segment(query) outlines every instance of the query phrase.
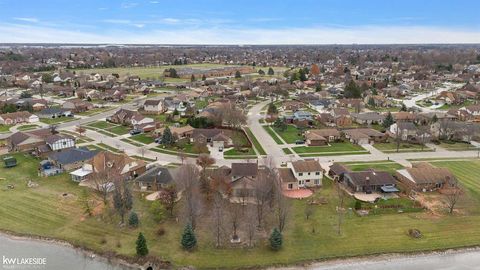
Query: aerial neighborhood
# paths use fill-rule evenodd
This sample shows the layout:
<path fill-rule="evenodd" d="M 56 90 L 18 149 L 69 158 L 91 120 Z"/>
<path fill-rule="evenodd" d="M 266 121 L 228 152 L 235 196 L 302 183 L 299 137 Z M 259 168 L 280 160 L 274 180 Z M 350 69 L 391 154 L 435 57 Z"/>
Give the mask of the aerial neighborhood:
<path fill-rule="evenodd" d="M 442 46 L 366 46 L 165 46 L 106 46 L 12 46 L 0 48 L 0 197 L 0 212 L 9 222 L 0 221 L 0 230 L 62 240 L 95 252 L 117 256 L 142 265 L 154 264 L 170 269 L 192 265 L 199 268 L 246 268 L 386 253 L 439 250 L 479 245 L 480 241 L 479 214 L 480 172 L 480 48 L 474 45 Z M 24 215 L 35 222 L 23 222 Z"/>

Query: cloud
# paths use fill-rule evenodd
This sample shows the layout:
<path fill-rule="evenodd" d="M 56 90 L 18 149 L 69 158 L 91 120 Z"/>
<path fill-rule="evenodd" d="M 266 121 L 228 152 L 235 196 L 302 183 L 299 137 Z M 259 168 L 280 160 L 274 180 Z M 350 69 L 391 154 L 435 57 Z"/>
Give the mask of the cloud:
<path fill-rule="evenodd" d="M 139 5 L 138 3 L 134 2 L 125 2 L 121 3 L 120 7 L 126 9 L 133 8 Z"/>
<path fill-rule="evenodd" d="M 275 29 L 253 28 L 203 27 L 197 28 L 186 27 L 179 29 L 144 29 L 135 31 L 126 29 L 118 30 L 109 30 L 105 33 L 94 33 L 55 28 L 16 24 L 10 24 L 0 23 L 0 43 L 9 43 L 50 42 L 54 41 L 58 43 L 112 43 L 135 44 L 407 44 L 430 43 L 480 43 L 480 31 L 476 30 L 448 28 L 417 26 L 375 26 L 345 27 L 340 28 L 332 27 L 286 28 Z M 136 24 L 131 26 L 143 28 L 145 24 L 124 20 L 112 20 L 117 23 Z"/>
<path fill-rule="evenodd" d="M 131 24 L 131 21 L 130 20 L 116 19 L 106 19 L 102 21 L 104 22 L 114 24 Z"/>
<path fill-rule="evenodd" d="M 28 22 L 32 22 L 35 23 L 39 21 L 37 18 L 29 17 L 16 17 L 13 19 L 20 21 Z"/>

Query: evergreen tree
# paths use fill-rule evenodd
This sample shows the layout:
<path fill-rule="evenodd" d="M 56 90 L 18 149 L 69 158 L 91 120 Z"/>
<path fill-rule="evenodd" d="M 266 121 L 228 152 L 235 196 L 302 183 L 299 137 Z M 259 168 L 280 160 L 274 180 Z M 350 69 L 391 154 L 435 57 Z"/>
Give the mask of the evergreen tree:
<path fill-rule="evenodd" d="M 271 234 L 269 240 L 271 249 L 276 251 L 281 249 L 283 240 L 282 239 L 282 235 L 280 232 L 277 228 L 274 228 L 274 229 Z"/>
<path fill-rule="evenodd" d="M 378 95 L 378 92 L 376 88 L 372 88 L 372 95 Z"/>
<path fill-rule="evenodd" d="M 135 212 L 131 212 L 129 216 L 128 223 L 130 227 L 138 227 L 139 221 L 138 216 Z"/>
<path fill-rule="evenodd" d="M 258 74 L 263 76 L 264 74 L 265 76 L 265 72 L 261 69 L 259 69 L 258 72 Z"/>
<path fill-rule="evenodd" d="M 272 76 L 273 74 L 274 76 L 274 71 L 272 67 L 269 67 L 268 72 L 267 71 L 268 75 Z"/>
<path fill-rule="evenodd" d="M 138 256 L 144 256 L 148 255 L 149 251 L 148 249 L 146 240 L 143 234 L 140 232 L 137 239 L 136 244 L 136 252 Z"/>
<path fill-rule="evenodd" d="M 405 104 L 403 103 L 402 102 L 402 106 L 400 110 L 400 111 L 407 112 L 408 110 Z"/>
<path fill-rule="evenodd" d="M 240 71 L 237 70 L 235 73 L 235 78 L 241 78 L 242 77 Z"/>
<path fill-rule="evenodd" d="M 167 126 L 164 131 L 162 135 L 162 137 L 160 143 L 163 145 L 169 145 L 173 144 L 173 139 L 174 141 L 173 134 L 172 135 L 171 131 L 168 126 Z"/>
<path fill-rule="evenodd" d="M 436 123 L 438 120 L 438 118 L 436 114 L 434 114 L 434 116 L 433 116 L 431 121 L 433 122 L 431 123 Z"/>
<path fill-rule="evenodd" d="M 191 82 L 197 81 L 196 80 L 196 79 L 193 73 L 191 76 Z"/>
<path fill-rule="evenodd" d="M 307 80 L 305 69 L 300 69 L 298 72 L 298 77 L 301 82 L 302 80 L 302 82 Z"/>
<path fill-rule="evenodd" d="M 361 90 L 359 86 L 352 80 L 351 80 L 344 90 L 344 96 L 347 98 L 360 98 L 361 96 Z"/>
<path fill-rule="evenodd" d="M 278 110 L 274 103 L 272 101 L 269 105 L 267 110 L 267 114 L 271 115 L 273 114 L 277 114 L 278 112 Z"/>
<path fill-rule="evenodd" d="M 205 81 L 206 79 L 206 77 L 204 73 L 202 76 L 202 81 Z"/>
<path fill-rule="evenodd" d="M 187 224 L 182 235 L 181 244 L 184 249 L 188 250 L 192 250 L 196 246 L 197 242 L 196 237 L 193 230 L 191 225 L 189 224 Z"/>
<path fill-rule="evenodd" d="M 368 100 L 368 105 L 371 107 L 375 107 L 375 99 L 374 101 L 373 97 L 370 97 Z"/>
<path fill-rule="evenodd" d="M 383 127 L 387 129 L 388 128 L 394 123 L 394 120 L 392 115 L 391 112 L 388 112 L 388 113 L 382 124 Z"/>
<path fill-rule="evenodd" d="M 322 91 L 322 87 L 320 82 L 316 84 L 316 86 L 315 91 L 318 92 Z"/>
<path fill-rule="evenodd" d="M 274 127 L 275 128 L 280 131 L 285 131 L 287 128 L 287 126 L 283 119 L 277 118 L 274 123 L 273 125 Z"/>

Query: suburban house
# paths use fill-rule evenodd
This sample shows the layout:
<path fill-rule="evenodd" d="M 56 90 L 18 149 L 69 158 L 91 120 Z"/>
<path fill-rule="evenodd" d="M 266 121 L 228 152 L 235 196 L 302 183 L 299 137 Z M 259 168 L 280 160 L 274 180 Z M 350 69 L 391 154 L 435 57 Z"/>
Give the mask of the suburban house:
<path fill-rule="evenodd" d="M 54 134 L 48 129 L 40 129 L 42 130 L 37 130 L 25 132 L 17 132 L 11 135 L 7 140 L 7 144 L 9 148 L 9 151 L 32 152 L 37 155 L 41 155 L 46 154 L 52 151 L 56 151 L 65 149 L 75 147 L 75 139 L 72 135 L 58 134 Z"/>
<path fill-rule="evenodd" d="M 192 137 L 193 132 L 195 129 L 189 125 L 185 125 L 187 126 L 176 127 L 176 126 L 169 127 L 170 130 L 173 135 L 176 136 L 177 139 L 190 138 Z M 153 134 L 154 136 L 158 137 L 162 135 L 165 129 L 165 127 L 161 127 L 163 128 L 156 129 Z"/>
<path fill-rule="evenodd" d="M 311 160 L 301 160 L 287 163 L 287 169 L 291 171 L 292 179 L 289 173 L 284 170 L 279 170 L 281 176 L 286 178 L 282 178 L 282 182 L 285 189 L 289 190 L 297 188 L 312 187 L 317 187 L 322 185 L 323 172 L 319 162 L 313 159 Z"/>
<path fill-rule="evenodd" d="M 124 109 L 120 109 L 113 115 L 107 118 L 107 120 L 113 123 L 129 126 L 135 127 L 138 126 L 146 125 L 150 124 L 150 125 L 154 124 L 154 120 L 152 118 L 146 117 L 136 111 L 133 111 Z"/>
<path fill-rule="evenodd" d="M 75 113 L 84 112 L 93 109 L 94 107 L 92 103 L 79 99 L 78 99 L 74 98 L 76 99 L 71 99 L 67 100 L 62 104 L 62 108 L 65 109 L 69 110 Z"/>
<path fill-rule="evenodd" d="M 397 170 L 395 176 L 399 181 L 403 185 L 411 190 L 420 191 L 430 191 L 442 188 L 446 186 L 450 181 L 455 179 L 455 177 L 449 169 L 436 167 L 430 164 L 431 163 L 422 162 L 420 163 L 414 163 L 413 168 L 408 168 Z"/>
<path fill-rule="evenodd" d="M 351 116 L 356 123 L 366 125 L 377 124 L 381 124 L 385 118 L 385 116 L 376 112 L 368 112 L 364 113 L 352 113 Z"/>
<path fill-rule="evenodd" d="M 233 141 L 231 137 L 231 131 L 222 129 L 194 129 L 191 136 L 191 140 L 193 143 L 210 144 L 216 147 L 228 147 L 233 145 Z"/>
<path fill-rule="evenodd" d="M 396 187 L 396 180 L 389 172 L 370 170 L 366 171 L 352 172 L 348 172 L 344 173 L 344 177 L 343 181 L 344 185 L 354 192 L 360 192 L 369 194 L 373 192 L 383 192 L 387 193 L 394 192 L 398 192 L 398 189 Z"/>
<path fill-rule="evenodd" d="M 328 172 L 328 176 L 332 178 L 335 182 L 336 181 L 342 182 L 344 178 L 345 173 L 347 173 L 351 171 L 346 167 L 343 165 L 339 163 L 333 163 L 330 167 Z"/>
<path fill-rule="evenodd" d="M 95 188 L 95 179 L 101 178 L 103 182 L 106 177 L 112 183 L 118 180 L 130 180 L 142 174 L 146 171 L 146 163 L 143 161 L 134 159 L 125 154 L 118 154 L 107 151 L 101 151 L 92 158 L 84 163 L 82 167 L 70 173 L 72 180 L 77 182 L 88 181 L 88 185 Z"/>
<path fill-rule="evenodd" d="M 389 136 L 390 136 L 396 139 L 398 135 L 402 141 L 412 141 L 423 142 L 431 136 L 428 131 L 423 131 L 415 126 L 415 124 L 411 122 L 399 122 L 392 124 L 389 129 Z"/>
<path fill-rule="evenodd" d="M 71 148 L 63 150 L 58 152 L 54 152 L 48 155 L 48 160 L 52 162 L 55 166 L 61 169 L 68 171 L 76 169 L 82 167 L 85 162 L 93 158 L 100 151 L 96 150 L 92 151 L 85 147 L 80 147 L 78 148 Z"/>
<path fill-rule="evenodd" d="M 359 128 L 357 129 L 352 129 L 344 130 L 345 137 L 351 142 L 357 144 L 361 145 L 362 144 L 372 144 L 375 142 L 382 142 L 386 140 L 387 138 L 386 134 L 383 133 L 373 129 L 365 128 Z"/>
<path fill-rule="evenodd" d="M 156 99 L 149 99 L 144 102 L 143 108 L 146 113 L 158 113 L 156 114 L 162 113 L 166 111 L 166 109 L 162 100 Z"/>
<path fill-rule="evenodd" d="M 14 125 L 24 123 L 34 123 L 39 122 L 39 117 L 36 115 L 34 115 L 27 111 L 21 111 L 17 112 L 1 114 L 0 115 L 0 124 L 5 125 Z"/>
<path fill-rule="evenodd" d="M 341 136 L 340 132 L 336 129 L 331 128 L 328 128 L 324 129 L 319 129 L 309 130 L 305 132 L 305 136 L 307 145 L 312 146 L 319 146 L 328 144 L 329 142 L 333 142 L 341 138 Z"/>
<path fill-rule="evenodd" d="M 134 182 L 137 188 L 141 191 L 158 191 L 167 186 L 173 184 L 173 179 L 172 175 L 170 171 L 171 169 L 159 166 L 153 166 L 146 171 L 135 179 Z"/>
<path fill-rule="evenodd" d="M 231 181 L 230 183 L 231 187 L 231 192 L 233 200 L 241 203 L 245 203 L 250 198 L 254 197 L 255 193 L 255 183 L 258 178 L 260 173 L 263 173 L 263 170 L 258 168 L 258 163 L 232 163 L 230 170 L 224 168 L 224 173 L 227 174 Z"/>
<path fill-rule="evenodd" d="M 50 107 L 51 108 L 46 108 L 36 113 L 36 115 L 40 118 L 55 118 L 72 115 L 72 112 L 69 110 L 64 109 L 60 108 L 56 108 Z"/>

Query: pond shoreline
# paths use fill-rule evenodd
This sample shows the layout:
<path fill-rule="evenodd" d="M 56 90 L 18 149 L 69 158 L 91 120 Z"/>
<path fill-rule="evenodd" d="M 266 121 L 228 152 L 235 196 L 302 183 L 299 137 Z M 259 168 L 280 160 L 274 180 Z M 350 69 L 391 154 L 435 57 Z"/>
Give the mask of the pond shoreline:
<path fill-rule="evenodd" d="M 476 252 L 480 253 L 480 245 L 450 248 L 427 251 L 402 252 L 388 253 L 381 253 L 368 255 L 348 256 L 341 256 L 322 259 L 314 259 L 285 265 L 281 264 L 262 267 L 244 267 L 238 269 L 264 269 L 271 270 L 275 269 L 282 270 L 291 270 L 300 268 L 305 269 L 313 269 L 325 267 L 330 267 L 345 266 L 362 263 L 371 263 L 394 260 L 411 259 L 418 259 L 423 257 L 447 255 L 456 255 Z M 111 265 L 124 267 L 133 270 L 143 269 L 142 265 L 138 264 L 136 258 L 127 256 L 119 255 L 113 252 L 107 252 L 101 253 L 81 246 L 75 245 L 67 241 L 52 238 L 26 234 L 21 234 L 9 231 L 0 230 L 0 236 L 13 240 L 28 241 L 36 241 L 44 243 L 66 247 L 81 253 L 91 259 L 110 264 Z M 189 266 L 179 267 L 181 268 L 196 269 L 195 267 Z M 173 266 L 166 261 L 171 268 Z M 148 261 L 143 261 L 144 264 Z"/>

